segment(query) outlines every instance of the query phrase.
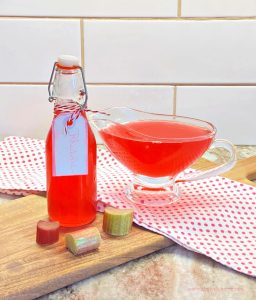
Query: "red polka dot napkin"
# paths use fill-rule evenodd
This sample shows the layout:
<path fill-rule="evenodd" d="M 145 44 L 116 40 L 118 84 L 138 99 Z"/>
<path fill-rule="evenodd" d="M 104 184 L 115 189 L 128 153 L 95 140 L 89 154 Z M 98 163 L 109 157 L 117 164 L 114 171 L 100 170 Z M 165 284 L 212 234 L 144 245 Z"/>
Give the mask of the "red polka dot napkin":
<path fill-rule="evenodd" d="M 45 191 L 46 187 L 45 162 L 45 156 L 44 151 L 45 143 L 41 140 L 19 137 L 8 137 L 0 142 L 0 192 L 16 195 L 26 195 L 40 191 Z"/>
<path fill-rule="evenodd" d="M 181 200 L 171 205 L 163 207 L 134 207 L 126 198 L 123 191 L 130 181 L 132 177 L 130 172 L 113 158 L 110 153 L 104 150 L 98 150 L 98 210 L 103 212 L 105 204 L 120 208 L 133 207 L 135 211 L 134 223 L 166 236 L 189 250 L 204 254 L 233 269 L 251 276 L 256 276 L 256 188 L 221 177 L 217 177 L 193 182 L 179 183 L 181 191 Z M 9 137 L 0 143 L 0 190 L 11 193 L 17 191 L 26 193 L 34 191 L 41 191 L 45 189 L 44 141 L 13 137 Z"/>

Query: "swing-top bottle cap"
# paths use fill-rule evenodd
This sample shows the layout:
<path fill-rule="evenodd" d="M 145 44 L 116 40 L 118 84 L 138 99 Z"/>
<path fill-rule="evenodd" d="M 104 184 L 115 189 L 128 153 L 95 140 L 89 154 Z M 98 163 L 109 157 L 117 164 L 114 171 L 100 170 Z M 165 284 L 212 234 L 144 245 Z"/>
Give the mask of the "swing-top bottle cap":
<path fill-rule="evenodd" d="M 57 60 L 58 65 L 65 68 L 66 66 L 67 68 L 78 67 L 79 65 L 79 59 L 77 57 L 70 55 L 60 55 Z"/>

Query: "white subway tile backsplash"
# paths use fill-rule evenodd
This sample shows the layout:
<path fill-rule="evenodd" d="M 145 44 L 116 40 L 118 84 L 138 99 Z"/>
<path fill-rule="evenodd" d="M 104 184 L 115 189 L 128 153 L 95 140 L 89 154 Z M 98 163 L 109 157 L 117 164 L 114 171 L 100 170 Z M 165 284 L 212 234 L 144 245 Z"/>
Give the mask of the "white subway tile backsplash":
<path fill-rule="evenodd" d="M 110 0 L 106 1 L 102 0 L 75 0 L 71 1 L 55 0 L 41 0 L 37 1 L 29 0 L 5 0 L 1 5 L 0 15 L 15 16 L 71 16 L 94 17 L 153 17 L 157 16 L 159 17 L 176 16 L 177 10 L 177 0 L 138 0 L 134 1 L 126 0 Z"/>
<path fill-rule="evenodd" d="M 53 113 L 53 105 L 48 102 L 48 93 L 46 85 L 35 85 L 31 86 L 19 85 L 0 85 L 0 140 L 6 136 L 13 135 L 38 138 L 44 139 L 45 138 L 50 127 Z"/>
<path fill-rule="evenodd" d="M 90 109 L 96 110 L 100 110 L 108 108 L 115 106 L 125 106 L 140 110 L 144 110 L 150 112 L 172 114 L 173 110 L 173 87 L 165 86 L 98 86 L 88 85 L 88 92 L 89 96 L 88 105 Z"/>
<path fill-rule="evenodd" d="M 206 120 L 212 122 L 217 128 L 218 132 L 217 137 L 228 139 L 236 144 L 252 144 L 256 145 L 256 125 L 255 121 L 256 103 L 256 87 L 205 87 L 200 86 L 196 87 L 177 87 L 177 114 L 181 115 L 185 115 Z"/>
<path fill-rule="evenodd" d="M 200 17 L 204 16 L 211 17 L 234 16 L 244 17 L 249 16 L 256 16 L 256 0 L 182 0 L 182 16 L 187 17 L 196 17 L 196 16 Z"/>
<path fill-rule="evenodd" d="M 0 64 L 1 68 L 0 77 L 0 82 L 48 82 L 53 63 L 60 54 L 70 54 L 81 57 L 80 47 L 80 25 L 79 20 L 52 20 L 18 19 L 0 19 L 0 54 Z"/>
<path fill-rule="evenodd" d="M 4 136 L 14 135 L 38 138 L 45 139 L 50 126 L 53 114 L 53 104 L 48 102 L 48 94 L 47 85 L 0 85 L 0 141 Z M 126 106 L 147 111 L 159 113 L 172 113 L 173 88 L 166 86 L 162 87 L 156 86 L 94 86 L 88 85 L 89 99 L 89 108 L 100 110 L 114 106 Z"/>
<path fill-rule="evenodd" d="M 85 25 L 85 59 L 88 82 L 107 83 L 225 83 L 256 83 L 256 62 L 255 58 L 256 48 L 255 38 L 256 34 L 256 20 L 238 21 L 178 21 L 170 20 L 166 21 L 152 20 L 137 21 L 133 20 L 116 20 L 112 21 L 86 20 Z"/>

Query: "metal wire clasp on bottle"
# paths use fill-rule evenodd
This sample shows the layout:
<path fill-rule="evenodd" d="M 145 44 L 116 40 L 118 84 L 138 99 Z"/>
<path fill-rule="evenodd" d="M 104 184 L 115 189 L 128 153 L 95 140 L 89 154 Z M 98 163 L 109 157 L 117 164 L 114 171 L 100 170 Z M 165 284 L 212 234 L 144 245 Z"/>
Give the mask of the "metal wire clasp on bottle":
<path fill-rule="evenodd" d="M 86 109 L 87 105 L 88 98 L 88 94 L 85 79 L 83 69 L 81 66 L 77 66 L 81 73 L 84 87 L 84 89 L 80 91 L 81 95 L 84 95 L 85 97 L 84 102 L 82 105 L 78 104 L 81 106 L 81 110 L 82 110 Z M 51 86 L 52 84 L 53 77 L 56 71 L 57 62 L 55 62 L 53 66 L 53 68 L 51 74 L 50 80 L 48 86 L 49 99 L 48 97 L 49 102 L 52 102 L 56 100 L 56 96 L 55 98 L 52 94 Z"/>
<path fill-rule="evenodd" d="M 81 104 L 77 102 L 75 103 L 80 107 L 72 113 L 66 124 L 65 128 L 65 132 L 67 135 L 67 129 L 69 125 L 69 124 L 73 124 L 73 123 L 79 116 L 81 112 L 82 111 L 87 110 L 88 94 L 85 79 L 83 69 L 81 66 L 77 66 L 77 67 L 80 71 L 82 76 L 83 84 L 84 88 L 80 90 L 80 96 L 84 96 L 84 100 L 82 104 Z M 48 100 L 49 102 L 53 102 L 57 100 L 57 97 L 54 97 L 52 91 L 52 86 L 54 75 L 56 71 L 58 62 L 55 62 L 52 70 L 50 80 L 48 86 L 48 93 L 49 95 Z M 64 113 L 65 111 L 65 107 L 62 107 L 61 109 Z"/>

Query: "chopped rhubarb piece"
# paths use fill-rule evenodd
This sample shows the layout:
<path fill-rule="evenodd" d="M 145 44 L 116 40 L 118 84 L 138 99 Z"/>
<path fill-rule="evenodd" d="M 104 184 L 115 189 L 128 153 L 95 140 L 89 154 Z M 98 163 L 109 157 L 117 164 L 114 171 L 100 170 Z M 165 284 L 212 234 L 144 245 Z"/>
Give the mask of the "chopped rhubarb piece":
<path fill-rule="evenodd" d="M 101 242 L 101 238 L 99 230 L 95 227 L 91 227 L 91 228 L 86 229 L 75 232 L 74 233 L 66 234 L 65 238 L 66 242 L 66 247 L 75 255 L 79 255 L 98 248 Z"/>
<path fill-rule="evenodd" d="M 60 226 L 59 222 L 55 222 L 47 221 L 40 220 L 37 224 L 37 231 L 36 238 L 36 242 L 41 245 L 47 245 L 52 244 L 58 241 L 59 239 L 59 230 Z"/>
<path fill-rule="evenodd" d="M 104 232 L 110 235 L 117 236 L 122 236 L 127 235 L 130 231 L 132 226 L 133 218 L 133 210 L 131 209 L 118 209 L 111 207 L 106 207 L 104 212 L 103 223 L 103 228 Z"/>

